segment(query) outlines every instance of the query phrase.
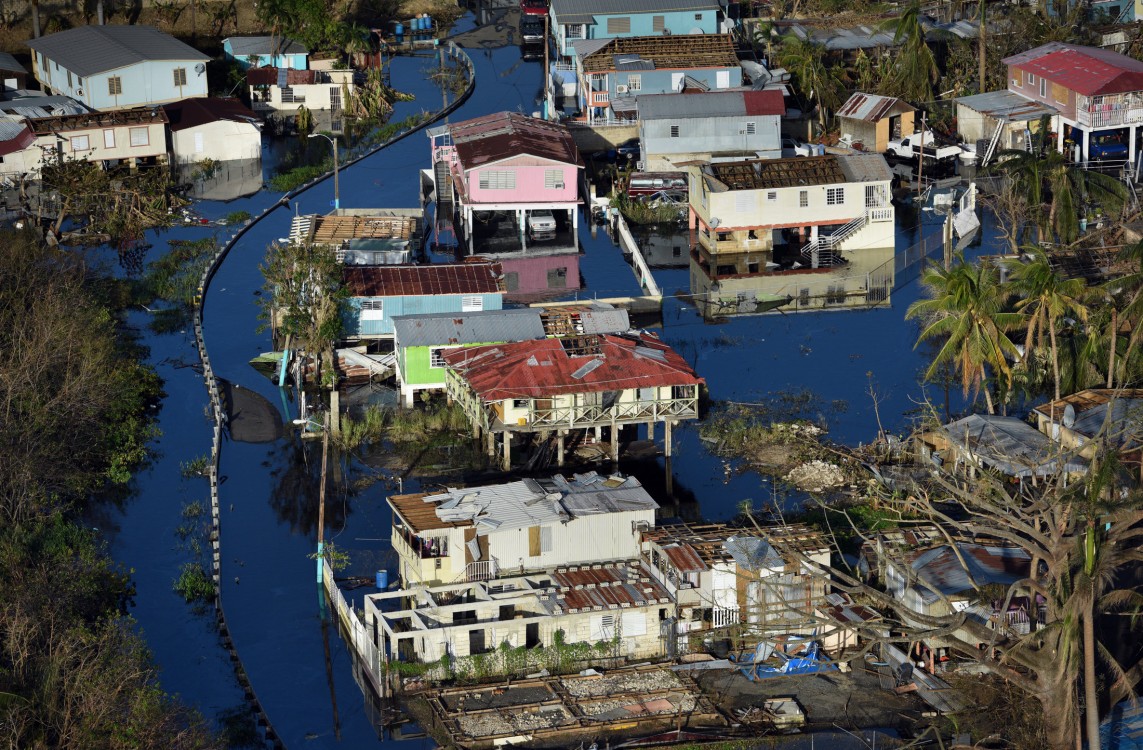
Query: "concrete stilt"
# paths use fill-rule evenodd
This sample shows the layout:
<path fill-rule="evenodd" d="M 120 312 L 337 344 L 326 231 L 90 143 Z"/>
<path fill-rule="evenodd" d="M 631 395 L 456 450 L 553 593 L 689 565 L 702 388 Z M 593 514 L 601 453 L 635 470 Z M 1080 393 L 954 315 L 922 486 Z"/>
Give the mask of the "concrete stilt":
<path fill-rule="evenodd" d="M 557 467 L 564 467 L 565 457 L 565 442 L 566 430 L 559 430 L 557 433 Z"/>
<path fill-rule="evenodd" d="M 340 394 L 336 388 L 330 391 L 330 416 L 331 434 L 335 436 L 339 435 L 341 426 L 340 401 Z"/>
<path fill-rule="evenodd" d="M 485 433 L 486 447 L 486 451 L 489 458 L 495 457 L 495 433 L 490 430 Z"/>
<path fill-rule="evenodd" d="M 611 461 L 613 465 L 618 464 L 619 457 L 620 431 L 613 419 L 610 428 L 611 452 Z"/>
<path fill-rule="evenodd" d="M 647 440 L 653 442 L 655 438 L 655 421 L 647 421 Z"/>
<path fill-rule="evenodd" d="M 502 467 L 504 471 L 509 471 L 511 468 L 511 432 L 503 432 L 503 445 L 502 443 L 503 452 Z"/>
<path fill-rule="evenodd" d="M 596 442 L 602 442 L 602 425 L 594 425 L 594 433 Z"/>

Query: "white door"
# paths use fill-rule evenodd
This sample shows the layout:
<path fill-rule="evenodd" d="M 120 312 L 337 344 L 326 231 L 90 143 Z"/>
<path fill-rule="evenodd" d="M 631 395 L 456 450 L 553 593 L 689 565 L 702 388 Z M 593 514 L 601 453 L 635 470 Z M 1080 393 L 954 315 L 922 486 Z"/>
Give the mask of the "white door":
<path fill-rule="evenodd" d="M 671 84 L 672 91 L 677 92 L 681 92 L 685 73 L 672 73 Z"/>
<path fill-rule="evenodd" d="M 721 89 L 730 88 L 730 71 L 716 71 L 716 88 Z"/>
<path fill-rule="evenodd" d="M 204 150 L 204 136 L 202 132 L 195 132 L 194 135 L 195 153 L 202 153 Z"/>

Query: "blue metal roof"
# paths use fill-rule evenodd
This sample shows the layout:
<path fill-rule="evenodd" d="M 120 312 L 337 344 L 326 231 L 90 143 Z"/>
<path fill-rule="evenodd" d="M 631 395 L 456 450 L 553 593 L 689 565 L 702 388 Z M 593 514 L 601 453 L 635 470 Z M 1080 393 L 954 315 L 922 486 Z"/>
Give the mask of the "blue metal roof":
<path fill-rule="evenodd" d="M 545 338 L 545 332 L 539 310 L 530 308 L 454 313 L 437 313 L 394 317 L 393 322 L 396 339 L 401 346 L 440 346 L 523 341 Z"/>

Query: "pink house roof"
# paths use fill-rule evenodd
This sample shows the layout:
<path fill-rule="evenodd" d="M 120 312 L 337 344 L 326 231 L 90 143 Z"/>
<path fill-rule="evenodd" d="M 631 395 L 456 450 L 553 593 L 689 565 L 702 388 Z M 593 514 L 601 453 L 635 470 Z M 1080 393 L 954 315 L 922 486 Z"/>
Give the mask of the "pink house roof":
<path fill-rule="evenodd" d="M 578 393 L 625 390 L 660 386 L 693 385 L 703 382 L 680 355 L 653 335 L 644 332 L 620 336 L 606 334 L 575 339 L 548 339 L 456 349 L 443 354 L 446 364 L 456 371 L 485 404 L 509 398 L 541 398 Z M 577 354 L 569 353 L 568 348 L 576 348 Z"/>
<path fill-rule="evenodd" d="M 1143 62 L 1109 50 L 1069 44 L 1054 42 L 1002 60 L 1005 64 L 1017 69 L 1040 76 L 1052 83 L 1058 84 L 1085 96 L 1123 93 L 1143 90 Z"/>
<path fill-rule="evenodd" d="M 578 149 L 570 133 L 564 126 L 512 112 L 501 112 L 450 125 L 449 129 L 461 167 L 465 170 L 523 155 L 530 155 L 579 167 L 580 161 Z"/>

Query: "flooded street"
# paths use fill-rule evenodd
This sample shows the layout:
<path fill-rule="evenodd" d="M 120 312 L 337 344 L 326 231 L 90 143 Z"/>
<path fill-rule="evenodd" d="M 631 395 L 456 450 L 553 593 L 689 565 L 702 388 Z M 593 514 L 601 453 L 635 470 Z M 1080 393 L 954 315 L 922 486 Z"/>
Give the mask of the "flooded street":
<path fill-rule="evenodd" d="M 373 747 L 379 741 L 345 650 L 320 603 L 313 561 L 317 506 L 315 471 L 295 432 L 265 444 L 225 442 L 221 465 L 223 595 L 231 634 L 257 695 L 282 741 L 289 748 Z M 683 298 L 690 293 L 688 268 L 684 265 L 654 271 L 664 295 L 662 336 L 706 378 L 712 401 L 756 403 L 775 393 L 807 390 L 816 394 L 815 411 L 828 423 L 833 440 L 855 444 L 877 436 L 870 388 L 879 400 L 885 429 L 900 431 L 926 398 L 943 405 L 945 394 L 919 384 L 928 354 L 913 349 L 917 328 L 902 317 L 921 291 L 918 283 L 901 283 L 916 273 L 900 275 L 889 305 L 875 309 L 740 317 L 710 324 Z M 163 670 L 163 686 L 213 717 L 242 705 L 243 698 L 209 612 L 197 615 L 170 587 L 186 557 L 175 545 L 182 504 L 209 496 L 205 480 L 181 478 L 180 465 L 210 452 L 211 426 L 191 330 L 158 335 L 148 329 L 150 314 L 142 310 L 132 315 L 166 390 L 152 465 L 138 475 L 136 496 L 99 524 L 111 530 L 113 556 L 133 570 L 138 592 L 134 613 Z M 288 233 L 291 213 L 326 213 L 334 193 L 328 179 L 253 227 L 232 250 L 211 283 L 204 313 L 205 341 L 218 376 L 282 406 L 280 390 L 247 363 L 271 347 L 269 331 L 259 332 L 260 265 L 268 245 Z M 352 556 L 347 575 L 372 578 L 374 571 L 394 567 L 385 479 L 366 466 L 336 466 L 354 478 L 355 495 L 327 496 L 327 537 Z M 732 517 L 740 501 L 770 502 L 770 486 L 753 472 L 739 472 L 705 450 L 695 424 L 677 429 L 673 469 L 677 496 L 689 499 L 680 512 L 716 520 Z M 429 141 L 420 131 L 340 172 L 342 208 L 418 207 L 419 170 L 429 168 Z M 476 67 L 476 92 L 450 119 L 455 121 L 502 110 L 533 112 L 539 89 L 542 63 L 522 60 L 519 47 L 468 50 Z M 635 275 L 605 231 L 591 235 L 589 220 L 580 219 L 582 298 L 638 295 Z M 392 73 L 394 88 L 415 94 L 415 101 L 398 104 L 392 120 L 439 107 L 441 91 L 423 77 L 427 59 L 395 58 Z M 240 209 L 255 215 L 281 196 L 265 190 L 230 203 L 202 202 L 196 210 L 215 219 Z M 898 227 L 897 251 L 938 230 L 943 217 L 923 211 L 918 226 Z M 163 253 L 170 238 L 198 239 L 220 230 L 188 226 L 154 236 L 152 253 Z M 653 492 L 662 483 L 661 464 L 637 468 Z M 984 222 L 985 247 L 996 240 L 988 219 Z"/>

